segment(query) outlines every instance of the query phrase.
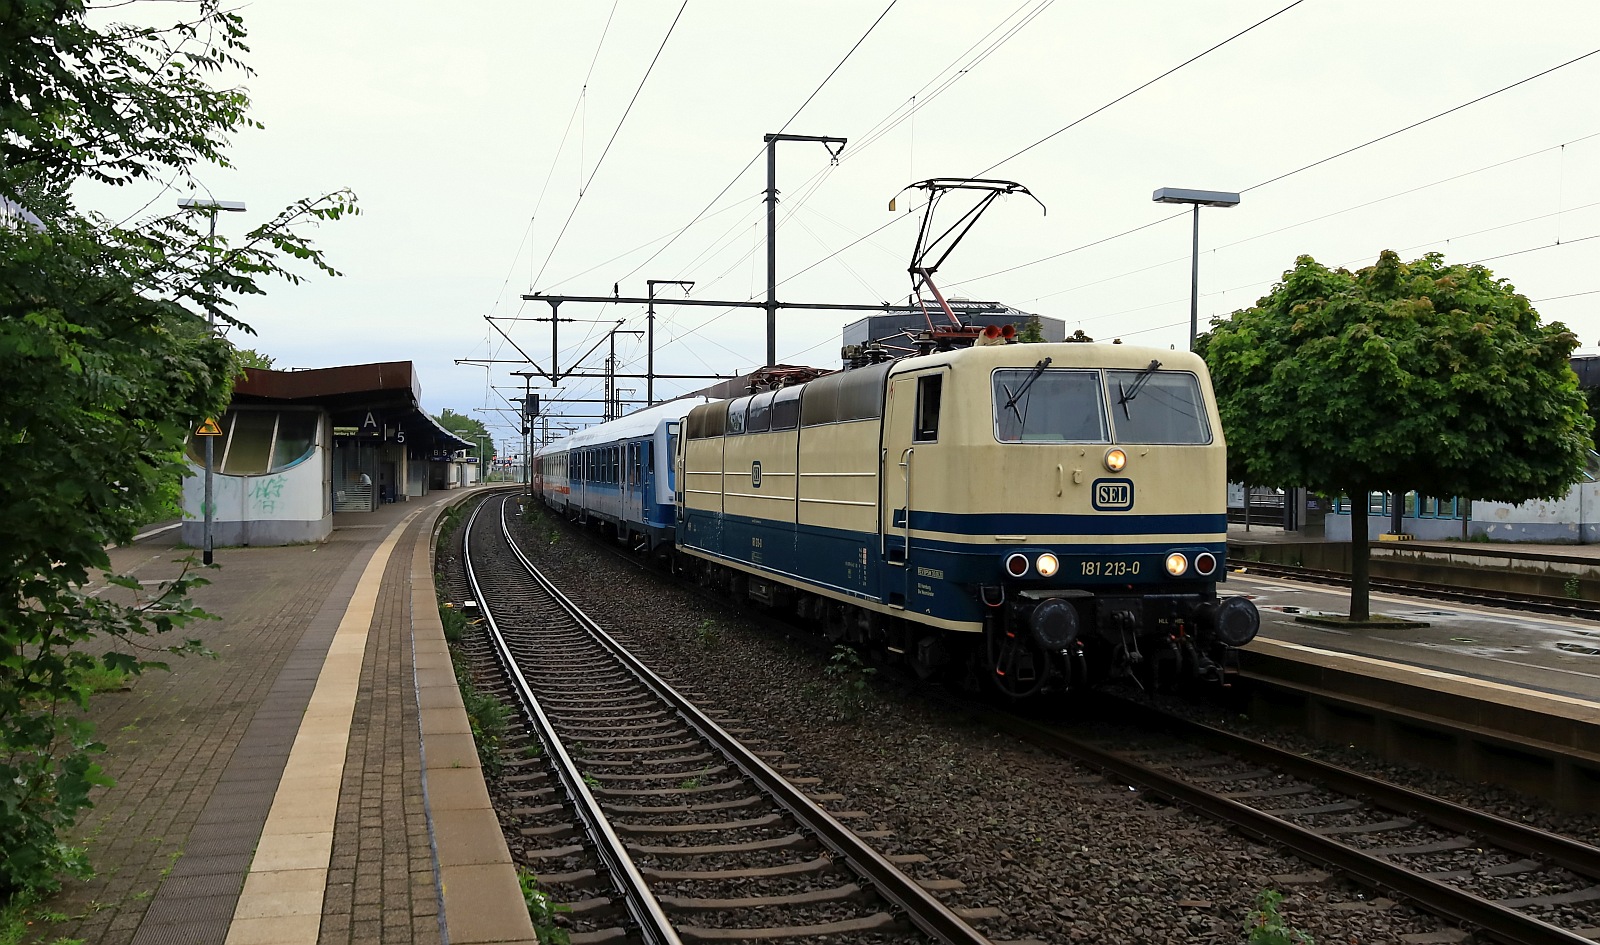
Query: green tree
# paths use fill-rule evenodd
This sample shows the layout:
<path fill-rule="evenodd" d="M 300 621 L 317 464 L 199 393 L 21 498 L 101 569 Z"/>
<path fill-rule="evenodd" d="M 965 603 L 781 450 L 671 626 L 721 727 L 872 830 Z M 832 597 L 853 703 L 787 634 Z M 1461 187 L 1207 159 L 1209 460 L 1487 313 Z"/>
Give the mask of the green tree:
<path fill-rule="evenodd" d="M 78 711 L 88 700 L 87 674 L 101 666 L 131 673 L 163 665 L 153 657 L 198 651 L 198 643 L 162 644 L 152 639 L 203 617 L 186 596 L 201 580 L 188 573 L 168 586 L 147 589 L 128 577 L 104 576 L 121 591 L 95 597 L 85 591 L 91 576 L 109 571 L 108 543 L 127 542 L 160 504 L 163 489 L 185 471 L 180 448 L 195 424 L 225 407 L 236 368 L 230 344 L 212 329 L 218 323 L 249 331 L 230 311 L 239 296 L 263 293 L 266 276 L 301 280 L 279 262 L 286 257 L 337 274 L 296 228 L 354 211 L 348 192 L 297 201 L 234 244 L 205 238 L 206 221 L 172 212 L 123 226 L 78 206 L 79 184 L 194 179 L 206 166 L 226 166 L 225 139 L 250 122 L 244 90 L 212 84 L 241 68 L 245 31 L 238 15 L 209 0 L 184 5 L 187 20 L 165 29 L 90 23 L 83 0 L 15 0 L 0 18 L 0 197 L 26 211 L 0 220 L 0 470 L 0 730 L 0 903 L 50 890 L 61 873 L 83 873 L 87 860 L 59 839 L 88 805 L 91 786 L 108 783 L 92 757 L 100 747 Z"/>
<path fill-rule="evenodd" d="M 1019 343 L 1041 343 L 1045 341 L 1042 326 L 1042 322 L 1037 314 L 1029 315 L 1022 329 L 1017 335 L 1015 340 Z"/>
<path fill-rule="evenodd" d="M 275 361 L 274 357 L 262 353 L 253 348 L 238 349 L 234 349 L 235 362 L 239 368 L 272 369 Z"/>
<path fill-rule="evenodd" d="M 474 455 L 479 455 L 482 463 L 486 464 L 492 462 L 495 456 L 494 441 L 485 424 L 480 420 L 446 408 L 434 418 L 443 428 L 474 444 L 472 448 Z"/>
<path fill-rule="evenodd" d="M 1447 265 L 1437 253 L 1407 264 L 1385 250 L 1374 265 L 1355 272 L 1331 270 L 1304 256 L 1256 306 L 1217 320 L 1196 345 L 1210 367 L 1228 446 L 1231 479 L 1352 496 L 1353 568 L 1350 619 L 1369 620 L 1367 492 L 1387 491 L 1517 502 L 1560 495 L 1579 477 L 1592 427 L 1568 359 L 1578 340 L 1560 323 L 1543 324 L 1527 299 L 1482 266 Z"/>

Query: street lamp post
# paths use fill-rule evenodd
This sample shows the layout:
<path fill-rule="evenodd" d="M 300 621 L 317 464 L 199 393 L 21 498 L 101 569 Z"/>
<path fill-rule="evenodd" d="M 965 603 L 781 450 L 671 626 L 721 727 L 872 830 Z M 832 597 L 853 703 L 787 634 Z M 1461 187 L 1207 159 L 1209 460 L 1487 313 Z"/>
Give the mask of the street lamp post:
<path fill-rule="evenodd" d="M 1236 206 L 1241 199 L 1238 193 L 1172 188 L 1160 188 L 1153 193 L 1152 201 L 1160 203 L 1193 205 L 1193 231 L 1191 281 L 1191 311 L 1189 335 L 1189 350 L 1193 349 L 1197 333 L 1198 317 L 1198 251 L 1199 211 L 1201 206 L 1222 207 Z"/>
<path fill-rule="evenodd" d="M 205 460 L 203 502 L 204 525 L 202 558 L 204 564 L 210 566 L 213 562 L 214 496 L 214 456 L 213 437 L 206 435 L 204 453 Z M 243 202 L 185 198 L 178 201 L 179 210 L 197 210 L 208 213 L 209 219 L 208 247 L 214 247 L 217 213 L 221 211 L 232 212 L 243 212 L 247 208 Z M 207 315 L 208 331 L 215 331 L 214 312 L 208 307 Z"/>

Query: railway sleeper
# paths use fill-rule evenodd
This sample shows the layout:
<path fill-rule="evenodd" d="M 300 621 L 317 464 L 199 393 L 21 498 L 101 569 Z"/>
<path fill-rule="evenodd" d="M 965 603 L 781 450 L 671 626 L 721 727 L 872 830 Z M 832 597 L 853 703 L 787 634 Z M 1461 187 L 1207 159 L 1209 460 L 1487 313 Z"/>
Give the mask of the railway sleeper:
<path fill-rule="evenodd" d="M 676 911 L 729 911 L 770 907 L 789 907 L 849 901 L 860 901 L 871 897 L 870 892 L 856 883 L 849 883 L 835 887 L 810 890 L 801 893 L 773 896 L 756 896 L 724 899 L 668 896 L 657 897 L 663 908 Z"/>

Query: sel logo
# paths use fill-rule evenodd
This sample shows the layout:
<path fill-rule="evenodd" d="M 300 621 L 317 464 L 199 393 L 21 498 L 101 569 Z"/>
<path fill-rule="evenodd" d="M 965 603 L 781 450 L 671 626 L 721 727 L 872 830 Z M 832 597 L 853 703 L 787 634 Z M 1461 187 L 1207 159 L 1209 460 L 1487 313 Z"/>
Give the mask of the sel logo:
<path fill-rule="evenodd" d="M 752 462 L 752 473 L 751 475 L 753 488 L 760 488 L 762 481 L 762 468 L 760 460 Z"/>
<path fill-rule="evenodd" d="M 1091 503 L 1093 508 L 1100 511 L 1129 511 L 1134 505 L 1133 482 L 1125 479 L 1098 479 L 1093 482 Z"/>

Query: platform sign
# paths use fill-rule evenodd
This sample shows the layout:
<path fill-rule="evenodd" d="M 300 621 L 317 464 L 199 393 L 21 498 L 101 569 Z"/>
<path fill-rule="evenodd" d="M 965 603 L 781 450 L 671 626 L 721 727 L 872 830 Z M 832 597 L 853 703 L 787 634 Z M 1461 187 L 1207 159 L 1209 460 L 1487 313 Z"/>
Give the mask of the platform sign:
<path fill-rule="evenodd" d="M 214 418 L 206 418 L 195 432 L 195 436 L 221 436 L 222 432 L 218 423 Z"/>

